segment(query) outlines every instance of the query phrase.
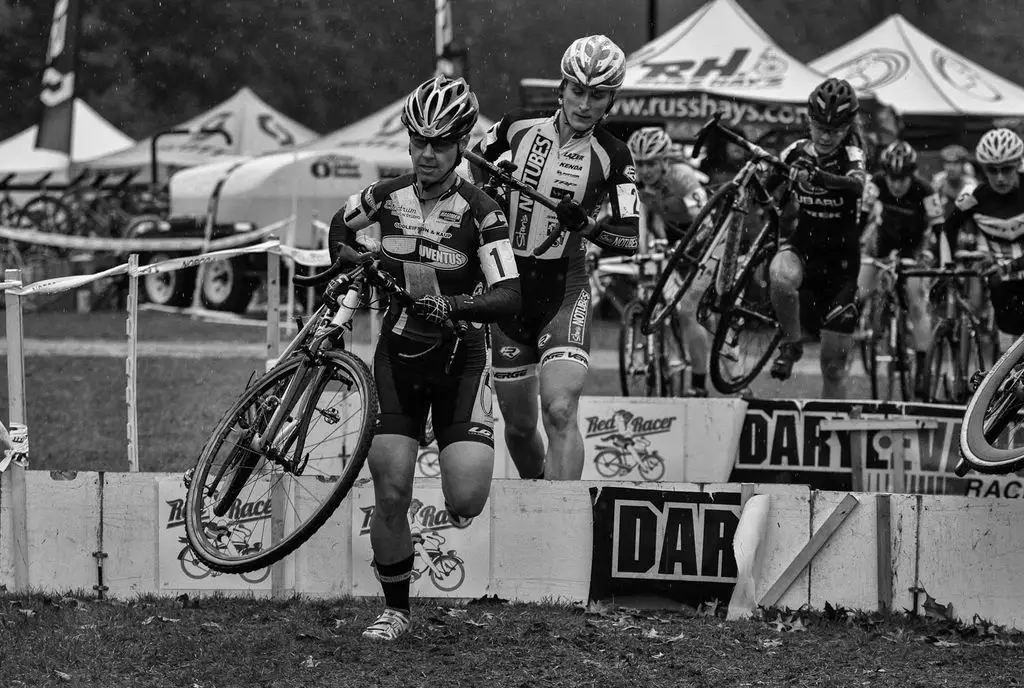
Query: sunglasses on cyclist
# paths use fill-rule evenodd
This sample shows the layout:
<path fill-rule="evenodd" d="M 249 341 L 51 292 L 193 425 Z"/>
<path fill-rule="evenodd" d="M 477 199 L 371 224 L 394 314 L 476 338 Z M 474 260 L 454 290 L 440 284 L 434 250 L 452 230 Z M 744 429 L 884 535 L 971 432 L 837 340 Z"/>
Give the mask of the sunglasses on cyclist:
<path fill-rule="evenodd" d="M 434 151 L 442 150 L 441 151 L 449 150 L 458 144 L 459 139 L 455 139 L 443 137 L 424 137 L 417 134 L 409 133 L 410 141 L 416 148 L 424 148 L 429 144 Z"/>
<path fill-rule="evenodd" d="M 1017 163 L 1010 163 L 1012 164 L 994 165 L 982 165 L 982 168 L 986 174 L 993 176 L 1000 175 L 1007 176 L 1011 175 L 1019 169 L 1020 165 Z"/>

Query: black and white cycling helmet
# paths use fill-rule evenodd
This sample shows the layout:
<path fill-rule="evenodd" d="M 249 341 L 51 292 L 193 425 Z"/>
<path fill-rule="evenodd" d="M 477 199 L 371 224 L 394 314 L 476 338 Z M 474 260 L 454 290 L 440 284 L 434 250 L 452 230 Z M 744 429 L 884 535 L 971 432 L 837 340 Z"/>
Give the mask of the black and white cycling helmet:
<path fill-rule="evenodd" d="M 627 145 L 635 162 L 664 159 L 672 153 L 673 143 L 668 134 L 661 127 L 645 127 L 636 131 L 629 137 Z"/>
<path fill-rule="evenodd" d="M 1006 128 L 997 128 L 987 132 L 978 143 L 975 154 L 978 162 L 983 165 L 1000 165 L 1013 162 L 1019 162 L 1024 156 L 1024 141 L 1015 133 L 1011 130 Z"/>
<path fill-rule="evenodd" d="M 882 152 L 880 158 L 881 167 L 886 174 L 896 177 L 909 176 L 917 170 L 917 152 L 910 144 L 904 141 L 893 141 Z"/>
<path fill-rule="evenodd" d="M 852 123 L 859 109 L 859 100 L 851 84 L 846 80 L 834 78 L 828 78 L 816 87 L 809 96 L 808 103 L 808 113 L 812 121 L 828 126 L 840 126 Z"/>
<path fill-rule="evenodd" d="M 625 75 L 625 54 L 616 44 L 604 35 L 592 35 L 577 39 L 564 52 L 561 62 L 561 74 L 564 79 L 584 87 L 605 90 L 616 90 L 622 86 Z"/>
<path fill-rule="evenodd" d="M 468 85 L 462 78 L 452 79 L 442 75 L 438 75 L 424 82 L 411 93 L 406 99 L 401 116 L 401 121 L 411 133 L 427 138 L 440 138 L 452 140 L 460 140 L 471 132 L 479 117 L 479 107 L 477 98 L 470 90 Z"/>

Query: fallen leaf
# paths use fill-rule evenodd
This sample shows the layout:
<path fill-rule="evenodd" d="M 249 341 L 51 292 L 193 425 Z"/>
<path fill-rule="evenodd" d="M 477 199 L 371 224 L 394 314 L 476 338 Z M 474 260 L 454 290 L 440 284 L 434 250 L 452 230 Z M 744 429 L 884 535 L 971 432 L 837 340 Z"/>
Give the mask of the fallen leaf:
<path fill-rule="evenodd" d="M 789 632 L 806 632 L 807 628 L 804 624 L 802 619 L 797 618 L 791 622 L 789 626 Z"/>
<path fill-rule="evenodd" d="M 161 616 L 157 618 L 161 621 L 167 623 L 177 623 L 181 621 L 181 619 L 165 617 Z"/>
<path fill-rule="evenodd" d="M 678 635 L 666 639 L 665 642 L 672 643 L 687 639 L 686 633 L 681 631 Z"/>
<path fill-rule="evenodd" d="M 201 627 L 204 628 L 214 630 L 220 630 L 224 627 L 219 623 L 210 621 L 208 622 L 201 623 Z"/>
<path fill-rule="evenodd" d="M 475 621 L 471 619 L 466 619 L 464 623 L 478 627 L 483 627 L 487 625 L 484 623 Z"/>
<path fill-rule="evenodd" d="M 664 657 L 664 653 L 663 653 L 660 652 L 655 655 L 652 656 L 652 659 L 659 659 L 663 657 Z"/>
<path fill-rule="evenodd" d="M 334 629 L 337 630 L 343 625 L 347 623 L 344 619 L 338 618 L 334 618 Z"/>
<path fill-rule="evenodd" d="M 615 611 L 615 604 L 600 600 L 593 600 L 587 603 L 587 606 L 584 613 L 590 615 L 609 616 Z"/>
<path fill-rule="evenodd" d="M 320 665 L 322 663 L 319 661 L 314 659 L 312 655 L 308 655 L 306 659 L 301 666 L 305 668 L 314 668 Z"/>
<path fill-rule="evenodd" d="M 72 676 L 68 673 L 57 670 L 54 671 L 55 675 L 59 678 L 64 681 L 70 682 L 72 680 Z"/>
<path fill-rule="evenodd" d="M 656 629 L 652 628 L 643 633 L 643 638 L 653 639 L 661 637 Z"/>
<path fill-rule="evenodd" d="M 783 645 L 781 639 L 762 639 L 758 642 L 761 646 L 766 648 L 771 647 L 779 647 Z"/>
<path fill-rule="evenodd" d="M 145 620 L 141 622 L 141 625 L 148 625 L 152 623 L 156 618 L 155 616 L 150 616 L 145 619 Z"/>
<path fill-rule="evenodd" d="M 22 614 L 27 618 L 33 618 L 36 614 L 35 610 L 29 609 L 19 609 L 18 611 Z"/>

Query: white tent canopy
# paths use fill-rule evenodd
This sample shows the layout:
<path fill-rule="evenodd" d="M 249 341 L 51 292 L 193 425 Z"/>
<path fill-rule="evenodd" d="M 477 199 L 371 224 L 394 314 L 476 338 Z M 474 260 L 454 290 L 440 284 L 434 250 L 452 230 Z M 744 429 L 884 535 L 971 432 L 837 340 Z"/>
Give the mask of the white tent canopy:
<path fill-rule="evenodd" d="M 173 128 L 188 130 L 188 134 L 161 136 L 158 142 L 158 162 L 162 167 L 183 168 L 220 160 L 253 156 L 295 148 L 316 138 L 317 134 L 271 107 L 250 89 L 245 87 L 223 103 Z M 143 169 L 147 180 L 151 159 L 151 137 L 129 149 L 116 154 L 88 161 L 88 167 L 95 169 Z"/>
<path fill-rule="evenodd" d="M 855 88 L 873 90 L 880 100 L 891 105 L 903 115 L 965 115 L 996 116 L 1024 114 L 1024 89 L 996 75 L 939 43 L 918 29 L 899 14 L 894 14 L 874 28 L 850 42 L 812 62 L 811 67 L 830 75 L 849 80 Z"/>
<path fill-rule="evenodd" d="M 84 101 L 76 98 L 74 102 L 71 162 L 78 162 L 123 150 L 132 145 L 134 141 L 103 118 Z M 69 163 L 69 157 L 56 151 L 34 148 L 38 126 L 35 125 L 0 143 L 0 172 L 5 173 L 17 172 L 31 174 L 52 171 L 63 172 Z"/>
<path fill-rule="evenodd" d="M 733 0 L 714 0 L 704 5 L 673 28 L 627 57 L 627 70 L 621 92 L 667 93 L 701 92 L 724 97 L 772 102 L 805 103 L 808 95 L 823 78 L 820 74 L 789 55 Z M 523 86 L 555 87 L 558 80 L 523 79 Z"/>
<path fill-rule="evenodd" d="M 400 119 L 405 99 L 403 98 L 372 114 L 352 124 L 328 134 L 304 146 L 302 150 L 332 151 L 365 159 L 377 164 L 380 169 L 381 176 L 391 176 L 412 170 L 408 149 L 408 134 Z M 482 137 L 493 122 L 481 115 L 471 135 L 471 143 Z"/>

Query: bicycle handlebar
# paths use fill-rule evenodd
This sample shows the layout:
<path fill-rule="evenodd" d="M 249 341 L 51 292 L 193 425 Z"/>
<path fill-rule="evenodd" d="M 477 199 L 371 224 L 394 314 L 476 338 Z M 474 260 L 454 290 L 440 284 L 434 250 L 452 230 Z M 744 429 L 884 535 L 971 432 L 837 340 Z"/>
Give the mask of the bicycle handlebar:
<path fill-rule="evenodd" d="M 466 150 L 464 154 L 467 159 L 472 164 L 485 169 L 504 185 L 523 194 L 536 202 L 553 211 L 557 211 L 557 204 L 552 200 L 534 188 L 513 177 L 507 172 L 472 150 Z M 533 250 L 533 255 L 537 256 L 543 254 L 557 242 L 565 230 L 559 225 L 557 229 L 550 232 L 543 242 Z"/>
<path fill-rule="evenodd" d="M 691 157 L 697 158 L 705 142 L 711 131 L 716 131 L 725 137 L 727 141 L 739 146 L 758 159 L 764 160 L 778 167 L 789 170 L 789 166 L 783 162 L 776 156 L 757 144 L 750 141 L 738 133 L 721 124 L 722 113 L 715 113 L 702 127 L 696 139 Z"/>

